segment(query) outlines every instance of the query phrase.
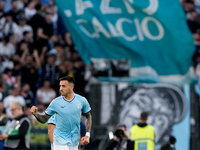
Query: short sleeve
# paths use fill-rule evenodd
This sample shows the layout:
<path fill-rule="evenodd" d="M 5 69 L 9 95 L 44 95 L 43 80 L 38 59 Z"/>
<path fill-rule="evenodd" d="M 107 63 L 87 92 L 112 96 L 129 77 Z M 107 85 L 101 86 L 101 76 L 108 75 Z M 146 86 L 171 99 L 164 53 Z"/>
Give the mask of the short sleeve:
<path fill-rule="evenodd" d="M 56 113 L 55 110 L 56 110 L 55 107 L 56 105 L 54 99 L 50 104 L 45 111 L 45 112 L 47 115 L 51 115 L 51 116 L 55 114 Z"/>
<path fill-rule="evenodd" d="M 48 123 L 49 124 L 55 124 L 56 126 L 56 114 L 55 114 L 49 118 Z"/>
<path fill-rule="evenodd" d="M 87 99 L 84 98 L 83 106 L 82 111 L 84 113 L 86 113 L 90 111 L 91 109 L 90 105 L 87 100 Z"/>

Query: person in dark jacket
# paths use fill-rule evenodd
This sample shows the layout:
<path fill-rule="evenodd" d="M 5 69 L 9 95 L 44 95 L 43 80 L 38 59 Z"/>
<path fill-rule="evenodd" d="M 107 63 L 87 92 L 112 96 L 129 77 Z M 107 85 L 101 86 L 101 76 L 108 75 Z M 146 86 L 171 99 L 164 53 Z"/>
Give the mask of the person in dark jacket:
<path fill-rule="evenodd" d="M 115 135 L 113 139 L 110 139 L 110 140 L 107 145 L 106 150 L 134 150 L 134 146 L 133 142 L 129 139 L 129 135 L 127 131 L 126 130 L 126 125 L 122 124 L 123 125 L 119 125 L 116 130 L 115 133 Z"/>
<path fill-rule="evenodd" d="M 13 115 L 14 117 L 10 125 L 10 130 L 9 128 L 8 134 L 1 134 L 0 136 L 0 140 L 5 140 L 4 145 L 4 150 L 18 149 L 19 150 L 25 150 L 30 148 L 30 122 L 28 118 L 24 113 L 22 107 L 18 102 L 14 102 L 10 107 Z"/>

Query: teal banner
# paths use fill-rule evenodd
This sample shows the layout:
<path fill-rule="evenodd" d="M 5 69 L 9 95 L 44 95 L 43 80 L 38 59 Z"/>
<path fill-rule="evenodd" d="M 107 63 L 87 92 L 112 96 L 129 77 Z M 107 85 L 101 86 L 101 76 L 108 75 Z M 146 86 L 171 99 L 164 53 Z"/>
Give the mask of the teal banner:
<path fill-rule="evenodd" d="M 123 58 L 131 60 L 131 75 L 140 74 L 151 74 L 161 76 L 180 75 L 184 75 L 188 73 L 189 68 L 192 64 L 192 58 L 195 48 L 193 41 L 192 35 L 189 30 L 186 21 L 186 17 L 179 0 L 55 0 L 57 6 L 67 28 L 70 33 L 75 44 L 82 58 L 87 64 L 91 64 L 91 58 Z"/>

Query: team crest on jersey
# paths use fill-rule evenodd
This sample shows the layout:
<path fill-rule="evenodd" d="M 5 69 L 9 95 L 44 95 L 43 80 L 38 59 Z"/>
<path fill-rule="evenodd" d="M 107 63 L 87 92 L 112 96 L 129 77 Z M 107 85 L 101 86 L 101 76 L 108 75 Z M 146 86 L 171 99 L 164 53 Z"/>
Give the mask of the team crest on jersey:
<path fill-rule="evenodd" d="M 76 104 L 77 108 L 79 109 L 79 108 L 81 104 Z"/>

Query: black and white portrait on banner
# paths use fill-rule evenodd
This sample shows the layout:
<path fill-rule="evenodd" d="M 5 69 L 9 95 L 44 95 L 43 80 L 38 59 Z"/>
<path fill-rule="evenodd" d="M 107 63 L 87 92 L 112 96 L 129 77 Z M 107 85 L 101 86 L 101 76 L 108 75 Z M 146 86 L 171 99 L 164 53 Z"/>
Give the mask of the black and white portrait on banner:
<path fill-rule="evenodd" d="M 142 111 L 146 111 L 149 113 L 149 117 L 147 123 L 152 124 L 155 128 L 155 140 L 156 144 L 166 142 L 171 134 L 172 128 L 173 125 L 179 122 L 184 118 L 186 111 L 186 103 L 184 94 L 181 89 L 176 86 L 165 84 L 138 84 L 130 85 L 121 83 L 123 84 L 118 84 L 116 95 L 117 99 L 120 103 L 116 109 L 118 113 L 119 118 L 118 123 L 124 123 L 127 125 L 128 131 L 133 125 L 138 123 L 140 114 Z"/>
<path fill-rule="evenodd" d="M 161 144 L 169 140 L 169 137 L 172 135 L 178 139 L 176 144 L 177 148 L 182 149 L 182 147 L 189 147 L 190 131 L 190 88 L 186 86 L 177 86 L 169 84 L 139 84 L 117 83 L 111 83 L 103 82 L 105 83 L 97 84 L 93 85 L 90 91 L 90 96 L 91 100 L 90 102 L 92 109 L 92 113 L 95 117 L 93 119 L 93 127 L 95 134 L 96 138 L 103 138 L 107 130 L 107 132 L 115 129 L 117 125 L 122 124 L 120 123 L 126 124 L 128 132 L 133 125 L 138 123 L 140 114 L 143 111 L 147 111 L 149 114 L 148 122 L 146 123 L 152 124 L 155 128 L 155 135 L 156 149 L 159 149 Z M 182 136 L 184 130 L 184 136 Z"/>

